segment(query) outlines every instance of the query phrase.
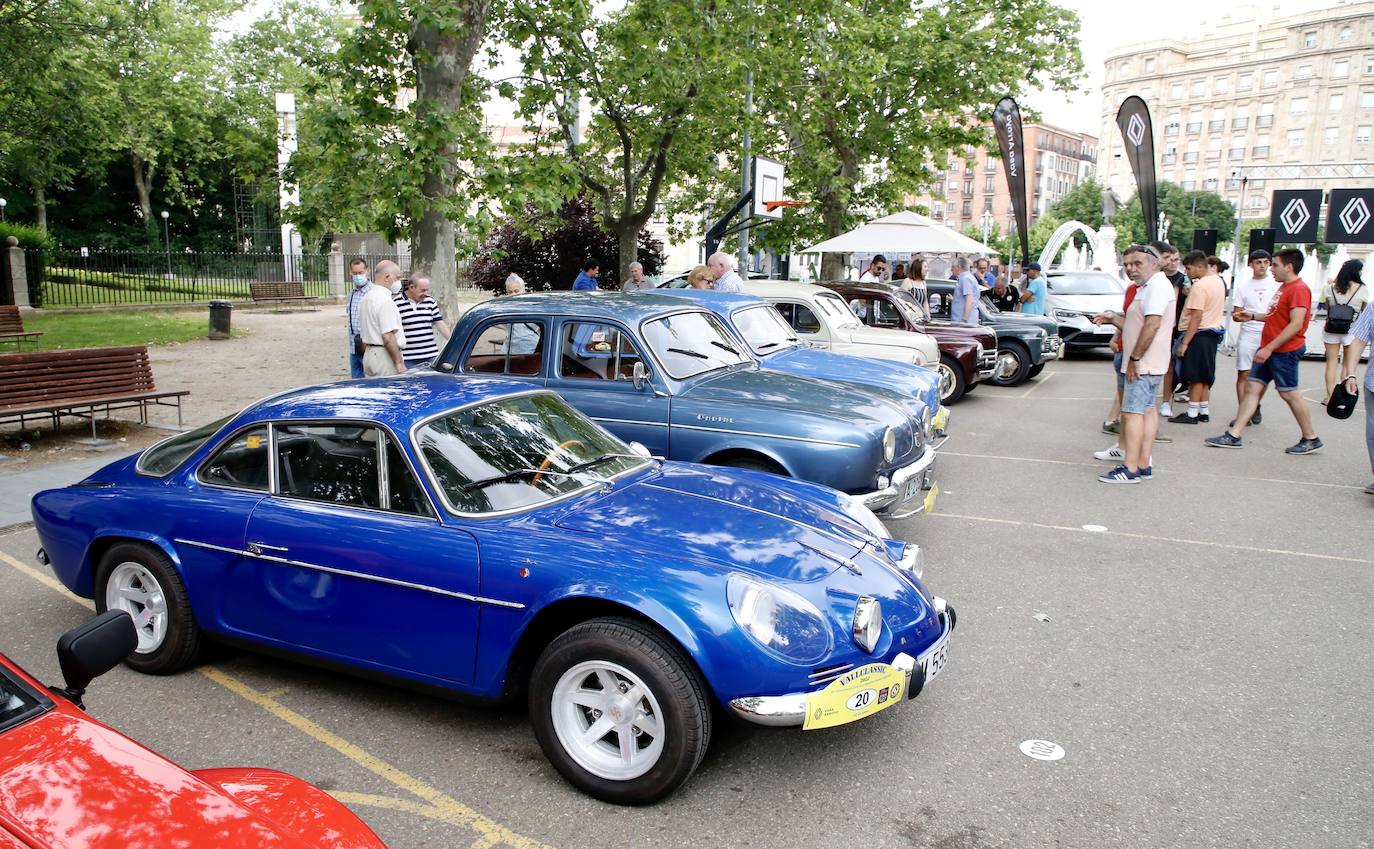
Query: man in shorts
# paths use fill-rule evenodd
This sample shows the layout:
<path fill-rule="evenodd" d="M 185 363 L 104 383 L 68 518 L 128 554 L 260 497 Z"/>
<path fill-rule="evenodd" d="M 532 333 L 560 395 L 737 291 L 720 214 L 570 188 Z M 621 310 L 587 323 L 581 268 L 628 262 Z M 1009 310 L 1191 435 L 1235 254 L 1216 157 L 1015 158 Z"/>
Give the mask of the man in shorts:
<path fill-rule="evenodd" d="M 1121 446 L 1125 454 L 1124 462 L 1098 478 L 1102 483 L 1136 484 L 1153 477 L 1151 451 L 1158 426 L 1157 399 L 1169 367 L 1170 344 L 1175 316 L 1173 285 L 1161 271 L 1161 256 L 1157 249 L 1149 245 L 1132 245 L 1124 252 L 1123 263 L 1128 276 L 1138 288 L 1125 315 L 1109 312 L 1100 313 L 1092 320 L 1098 324 L 1110 323 L 1121 330 L 1124 359 L 1122 370 L 1125 377 L 1122 407 L 1122 429 Z"/>
<path fill-rule="evenodd" d="M 1242 404 L 1254 355 L 1260 346 L 1260 341 L 1266 318 L 1279 285 L 1271 275 L 1271 254 L 1267 251 L 1259 249 L 1249 253 L 1248 262 L 1252 278 L 1239 284 L 1235 295 L 1232 316 L 1235 321 L 1241 322 L 1236 347 L 1237 378 L 1236 389 L 1238 409 Z M 1257 405 L 1255 411 L 1247 424 L 1258 425 L 1262 422 L 1261 408 Z M 1227 426 L 1235 426 L 1234 420 Z"/>
<path fill-rule="evenodd" d="M 1264 322 L 1260 346 L 1254 353 L 1244 398 L 1233 426 L 1221 435 L 1204 440 L 1210 447 L 1243 448 L 1241 437 L 1269 382 L 1273 381 L 1280 396 L 1290 408 L 1301 431 L 1300 441 L 1284 451 L 1289 454 L 1298 455 L 1318 453 L 1324 445 L 1314 432 L 1308 403 L 1299 393 L 1299 364 L 1305 348 L 1305 333 L 1311 310 L 1312 296 L 1309 288 L 1299 275 L 1304 263 L 1304 254 L 1299 250 L 1290 248 L 1276 252 L 1272 267 L 1273 276 L 1279 284 L 1274 305 Z"/>
<path fill-rule="evenodd" d="M 1183 265 L 1188 276 L 1192 281 L 1184 311 L 1184 331 L 1178 343 L 1176 356 L 1181 380 L 1188 388 L 1188 409 L 1169 419 L 1172 423 L 1193 424 L 1209 421 L 1210 389 L 1214 383 L 1217 350 L 1224 331 L 1223 318 L 1226 287 L 1220 277 L 1210 272 L 1207 255 L 1195 249 L 1184 258 Z"/>

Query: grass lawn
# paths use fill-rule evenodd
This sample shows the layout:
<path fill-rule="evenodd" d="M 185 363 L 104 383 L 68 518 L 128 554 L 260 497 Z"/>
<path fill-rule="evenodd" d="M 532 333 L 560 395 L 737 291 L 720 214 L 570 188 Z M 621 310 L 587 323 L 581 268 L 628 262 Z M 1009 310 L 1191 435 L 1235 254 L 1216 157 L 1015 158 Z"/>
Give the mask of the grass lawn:
<path fill-rule="evenodd" d="M 46 350 L 138 344 L 155 345 L 206 338 L 208 330 L 207 312 L 153 312 L 144 310 L 124 312 L 49 313 L 24 319 L 25 330 L 41 331 L 44 335 L 39 339 L 40 349 Z"/>

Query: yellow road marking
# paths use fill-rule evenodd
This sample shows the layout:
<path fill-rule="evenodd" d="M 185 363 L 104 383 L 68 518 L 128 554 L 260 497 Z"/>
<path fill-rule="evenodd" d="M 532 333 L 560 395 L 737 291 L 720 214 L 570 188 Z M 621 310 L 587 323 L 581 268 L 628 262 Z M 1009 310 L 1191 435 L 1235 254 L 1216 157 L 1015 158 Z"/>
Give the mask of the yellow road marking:
<path fill-rule="evenodd" d="M 1027 397 L 1038 388 L 1054 377 L 1057 372 L 1046 372 L 1035 382 L 1022 393 L 1020 397 L 1024 398 Z"/>
<path fill-rule="evenodd" d="M 1359 558 L 1243 545 L 1202 540 L 1175 538 L 1122 531 L 1088 531 L 1082 528 L 999 518 L 945 513 L 931 513 L 930 516 L 980 522 L 1063 531 L 1095 536 L 1111 535 L 1134 539 L 1218 548 L 1256 553 L 1271 554 L 1372 565 L 1374 561 Z"/>
<path fill-rule="evenodd" d="M 392 784 L 424 800 L 429 804 L 408 806 L 403 800 L 392 800 L 392 809 L 405 810 L 477 831 L 478 836 L 473 845 L 486 849 L 498 846 L 508 846 L 514 849 L 553 849 L 547 845 L 519 834 L 466 806 L 436 788 L 384 761 L 277 701 L 271 695 L 258 691 L 236 678 L 212 666 L 203 666 L 196 669 L 201 675 L 246 700 Z M 94 609 L 94 602 L 74 595 L 56 579 L 33 568 L 4 552 L 0 552 L 0 560 L 24 575 L 89 609 Z M 388 797 L 369 797 L 381 800 Z"/>

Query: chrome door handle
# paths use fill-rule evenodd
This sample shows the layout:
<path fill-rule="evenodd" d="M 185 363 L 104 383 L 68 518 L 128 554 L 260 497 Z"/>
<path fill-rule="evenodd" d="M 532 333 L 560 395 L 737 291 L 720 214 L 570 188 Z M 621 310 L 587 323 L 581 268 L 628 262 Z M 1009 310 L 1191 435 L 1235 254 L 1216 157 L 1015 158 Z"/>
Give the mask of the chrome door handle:
<path fill-rule="evenodd" d="M 246 549 L 252 554 L 259 555 L 267 551 L 282 553 L 287 553 L 289 549 L 285 547 L 275 546 L 259 542 L 249 542 Z"/>

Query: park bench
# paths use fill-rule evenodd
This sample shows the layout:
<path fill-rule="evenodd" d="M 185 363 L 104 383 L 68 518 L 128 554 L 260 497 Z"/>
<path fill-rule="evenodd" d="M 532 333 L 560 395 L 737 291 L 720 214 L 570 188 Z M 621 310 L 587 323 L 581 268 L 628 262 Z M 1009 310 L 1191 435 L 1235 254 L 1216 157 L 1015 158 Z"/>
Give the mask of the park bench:
<path fill-rule="evenodd" d="M 42 335 L 41 331 L 25 331 L 23 325 L 19 307 L 14 305 L 0 305 L 0 342 L 13 342 L 17 348 L 22 348 L 24 342 L 31 342 L 36 348 L 38 341 L 38 337 Z"/>
<path fill-rule="evenodd" d="M 280 301 L 300 301 L 315 300 L 315 298 L 306 296 L 303 282 L 281 281 L 264 282 L 260 281 L 253 281 L 249 283 L 251 299 L 255 302 Z"/>
<path fill-rule="evenodd" d="M 96 436 L 96 413 L 103 408 L 107 418 L 112 410 L 139 408 L 141 423 L 147 424 L 147 405 L 175 406 L 181 426 L 181 399 L 189 391 L 158 391 L 154 384 L 150 361 L 146 346 L 120 346 L 69 350 L 21 352 L 0 354 L 0 421 L 19 421 L 22 429 L 28 419 L 50 416 L 54 427 L 58 427 L 62 416 L 75 416 L 91 421 L 92 437 Z"/>

